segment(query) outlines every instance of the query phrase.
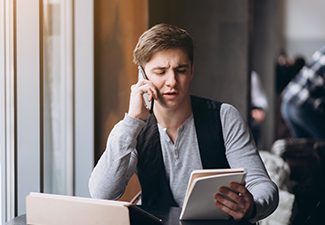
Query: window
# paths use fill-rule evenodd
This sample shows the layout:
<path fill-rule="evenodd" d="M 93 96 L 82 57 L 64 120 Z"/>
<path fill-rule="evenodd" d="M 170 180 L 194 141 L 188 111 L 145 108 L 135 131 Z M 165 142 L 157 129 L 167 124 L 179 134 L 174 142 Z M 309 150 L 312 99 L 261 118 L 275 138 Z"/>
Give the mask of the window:
<path fill-rule="evenodd" d="M 33 191 L 84 196 L 88 196 L 88 179 L 93 167 L 93 73 L 93 1 L 35 0 L 0 0 L 0 161 L 0 201 L 0 222 L 2 223 L 18 215 L 25 213 L 25 201 L 26 195 Z"/>
<path fill-rule="evenodd" d="M 43 2 L 43 16 L 44 14 L 43 31 L 43 90 L 44 96 L 43 100 L 44 106 L 44 164 L 44 192 L 48 193 L 63 194 L 73 194 L 73 41 L 73 21 L 72 0 L 48 0 Z"/>

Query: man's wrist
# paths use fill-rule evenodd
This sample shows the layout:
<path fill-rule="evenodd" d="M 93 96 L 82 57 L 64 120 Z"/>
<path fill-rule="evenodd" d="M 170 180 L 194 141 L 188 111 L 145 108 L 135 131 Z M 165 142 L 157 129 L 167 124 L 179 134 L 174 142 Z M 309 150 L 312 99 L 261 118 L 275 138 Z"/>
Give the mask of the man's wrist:
<path fill-rule="evenodd" d="M 256 209 L 256 205 L 254 201 L 253 204 L 251 208 L 247 214 L 245 218 L 247 220 L 248 220 L 252 219 L 256 217 L 257 210 Z"/>

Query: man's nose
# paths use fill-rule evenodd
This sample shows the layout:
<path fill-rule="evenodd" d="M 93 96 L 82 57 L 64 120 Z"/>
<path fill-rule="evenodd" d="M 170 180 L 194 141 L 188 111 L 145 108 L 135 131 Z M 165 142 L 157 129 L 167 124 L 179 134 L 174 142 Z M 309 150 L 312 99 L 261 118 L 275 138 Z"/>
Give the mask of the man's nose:
<path fill-rule="evenodd" d="M 167 86 L 174 87 L 176 85 L 177 81 L 176 77 L 177 75 L 175 71 L 171 70 L 169 71 L 168 71 L 166 83 Z"/>

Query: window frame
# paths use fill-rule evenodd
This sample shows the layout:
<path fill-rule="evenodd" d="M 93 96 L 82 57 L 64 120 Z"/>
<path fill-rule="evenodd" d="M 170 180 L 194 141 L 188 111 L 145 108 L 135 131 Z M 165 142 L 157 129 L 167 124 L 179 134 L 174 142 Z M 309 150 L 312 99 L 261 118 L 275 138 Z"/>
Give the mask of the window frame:
<path fill-rule="evenodd" d="M 0 138 L 0 160 L 1 158 L 0 167 L 0 186 L 1 184 L 0 192 L 1 204 L 0 209 L 1 216 L 0 221 L 2 224 L 10 218 L 15 217 L 15 156 L 16 152 L 15 125 L 15 84 L 15 69 L 14 46 L 15 38 L 14 34 L 15 26 L 14 28 L 15 11 L 14 9 L 15 1 L 5 0 L 0 0 L 0 35 L 0 60 Z"/>
<path fill-rule="evenodd" d="M 0 83 L 0 151 L 1 157 L 5 156 L 5 161 L 1 165 L 1 190 L 0 194 L 2 198 L 6 197 L 6 201 L 1 201 L 2 206 L 1 214 L 5 214 L 3 220 L 7 221 L 18 215 L 25 214 L 25 197 L 32 191 L 43 192 L 43 99 L 42 88 L 43 84 L 42 51 L 42 0 L 0 0 L 0 6 L 4 6 L 0 11 L 0 46 L 0 61 L 0 81 L 5 81 Z M 93 5 L 93 0 L 76 1 L 72 0 L 73 22 L 71 29 L 73 29 L 72 51 L 73 55 L 72 65 L 74 70 L 73 91 L 73 103 L 74 113 L 72 118 L 73 130 L 72 138 L 74 147 L 72 157 L 73 163 L 71 171 L 73 178 L 71 190 L 73 195 L 89 197 L 88 188 L 88 179 L 94 165 L 94 80 Z"/>

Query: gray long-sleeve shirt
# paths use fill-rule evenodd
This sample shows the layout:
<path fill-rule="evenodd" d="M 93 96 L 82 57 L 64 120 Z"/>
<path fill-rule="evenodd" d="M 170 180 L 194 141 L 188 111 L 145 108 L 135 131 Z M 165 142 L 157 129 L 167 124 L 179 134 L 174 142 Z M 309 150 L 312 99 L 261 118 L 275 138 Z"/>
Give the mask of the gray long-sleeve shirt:
<path fill-rule="evenodd" d="M 270 180 L 263 163 L 257 151 L 247 126 L 237 110 L 232 106 L 228 104 L 222 104 L 220 114 L 227 160 L 231 168 L 245 168 L 246 172 L 246 186 L 253 196 L 256 204 L 256 216 L 250 222 L 254 222 L 267 216 L 274 211 L 278 203 L 278 190 L 276 185 Z M 89 182 L 89 188 L 92 198 L 113 199 L 118 198 L 123 192 L 131 176 L 136 172 L 137 158 L 136 143 L 137 145 L 137 137 L 144 126 L 146 122 L 141 120 L 135 119 L 125 115 L 124 119 L 115 125 L 108 138 L 106 149 L 98 162 L 91 175 Z M 190 116 L 179 129 L 175 143 L 173 143 L 167 134 L 166 129 L 158 125 L 160 135 L 163 158 L 168 180 L 174 197 L 178 205 L 182 206 L 189 177 L 192 171 L 196 169 L 202 169 L 202 167 L 193 116 Z"/>

